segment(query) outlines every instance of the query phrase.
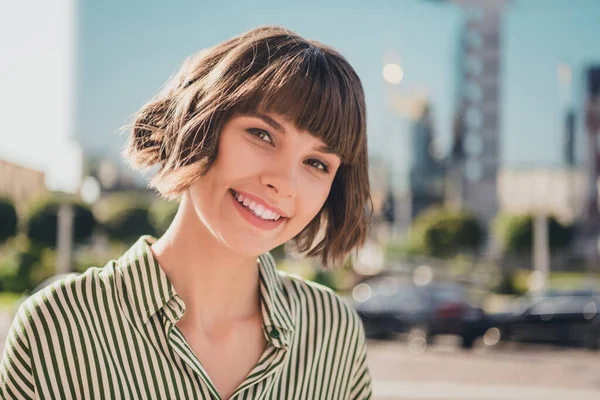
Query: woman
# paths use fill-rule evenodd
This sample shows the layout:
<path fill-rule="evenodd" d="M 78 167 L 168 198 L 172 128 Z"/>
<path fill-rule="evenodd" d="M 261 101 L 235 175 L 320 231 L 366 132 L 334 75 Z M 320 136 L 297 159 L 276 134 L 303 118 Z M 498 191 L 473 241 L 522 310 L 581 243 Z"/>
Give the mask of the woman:
<path fill-rule="evenodd" d="M 371 389 L 362 324 L 352 309 L 326 288 L 277 271 L 268 251 L 292 239 L 300 250 L 328 265 L 339 263 L 365 240 L 369 197 L 364 96 L 360 80 L 348 62 L 335 50 L 278 27 L 264 27 L 253 30 L 191 57 L 154 100 L 145 105 L 137 114 L 125 155 L 134 167 L 159 169 L 150 183 L 163 197 L 181 200 L 178 212 L 168 231 L 159 240 L 144 236 L 120 259 L 55 284 L 29 299 L 20 309 L 9 334 L 0 372 L 1 398 L 200 399 L 369 399 Z"/>

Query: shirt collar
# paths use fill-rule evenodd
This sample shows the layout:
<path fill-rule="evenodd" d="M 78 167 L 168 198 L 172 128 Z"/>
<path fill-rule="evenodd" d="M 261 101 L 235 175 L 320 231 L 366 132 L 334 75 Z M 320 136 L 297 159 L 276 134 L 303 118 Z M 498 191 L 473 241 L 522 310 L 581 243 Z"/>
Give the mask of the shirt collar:
<path fill-rule="evenodd" d="M 117 269 L 123 283 L 129 302 L 129 306 L 131 310 L 144 324 L 159 310 L 167 304 L 171 298 L 178 296 L 175 289 L 154 257 L 150 247 L 157 239 L 150 236 L 143 236 L 117 261 Z"/>
<path fill-rule="evenodd" d="M 271 326 L 282 329 L 288 333 L 294 332 L 294 326 L 289 299 L 286 294 L 282 279 L 276 269 L 274 260 L 270 253 L 266 253 L 259 256 L 258 260 L 259 264 L 259 270 L 263 321 L 266 326 Z"/>
<path fill-rule="evenodd" d="M 184 312 L 185 306 L 163 270 L 155 259 L 150 247 L 157 239 L 150 236 L 142 236 L 117 262 L 117 270 L 127 294 L 129 309 L 144 324 L 159 310 L 165 306 L 174 297 Z M 258 257 L 263 324 L 267 330 L 266 334 L 275 345 L 287 347 L 291 339 L 290 334 L 295 331 L 289 301 L 285 293 L 282 280 L 276 269 L 274 260 L 268 252 Z"/>

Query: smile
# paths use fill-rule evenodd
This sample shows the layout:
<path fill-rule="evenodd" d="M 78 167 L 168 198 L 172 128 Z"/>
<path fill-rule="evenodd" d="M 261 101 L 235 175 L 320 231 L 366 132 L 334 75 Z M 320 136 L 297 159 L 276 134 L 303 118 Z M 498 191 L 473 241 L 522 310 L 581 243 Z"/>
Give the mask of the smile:
<path fill-rule="evenodd" d="M 277 221 L 281 216 L 274 211 L 267 208 L 261 204 L 257 204 L 255 201 L 243 196 L 243 195 L 232 190 L 232 193 L 237 201 L 241 204 L 247 209 L 254 213 L 258 217 L 264 220 L 270 220 Z"/>
<path fill-rule="evenodd" d="M 262 204 L 249 197 L 230 189 L 234 206 L 245 220 L 256 227 L 265 230 L 272 230 L 279 226 L 287 217 Z"/>

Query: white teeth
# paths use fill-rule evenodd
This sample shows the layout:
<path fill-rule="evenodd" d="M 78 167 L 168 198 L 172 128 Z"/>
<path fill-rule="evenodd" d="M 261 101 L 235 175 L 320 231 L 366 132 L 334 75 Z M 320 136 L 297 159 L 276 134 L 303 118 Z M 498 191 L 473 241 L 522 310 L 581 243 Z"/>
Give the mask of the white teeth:
<path fill-rule="evenodd" d="M 275 220 L 279 219 L 280 216 L 274 212 L 270 210 L 265 210 L 261 217 L 262 219 L 269 220 Z"/>
<path fill-rule="evenodd" d="M 271 210 L 267 209 L 262 205 L 255 202 L 249 199 L 238 193 L 235 193 L 235 197 L 239 203 L 253 211 L 255 215 L 264 220 L 270 220 L 277 221 L 280 217 L 280 215 Z"/>
<path fill-rule="evenodd" d="M 264 211 L 265 211 L 265 207 L 261 205 L 258 205 L 254 210 L 255 214 L 260 217 L 262 216 Z"/>

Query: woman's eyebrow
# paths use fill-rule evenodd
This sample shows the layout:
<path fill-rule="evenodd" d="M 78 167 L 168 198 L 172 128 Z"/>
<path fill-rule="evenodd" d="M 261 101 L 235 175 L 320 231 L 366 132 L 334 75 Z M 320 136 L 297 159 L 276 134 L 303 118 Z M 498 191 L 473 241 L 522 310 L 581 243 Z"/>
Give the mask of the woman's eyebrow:
<path fill-rule="evenodd" d="M 253 117 L 260 119 L 267 124 L 277 131 L 284 135 L 287 133 L 284 127 L 272 118 L 260 112 L 254 111 L 245 115 Z M 328 145 L 322 144 L 323 145 L 315 146 L 314 150 L 322 153 L 335 155 L 341 158 L 341 157 L 338 151 Z"/>
<path fill-rule="evenodd" d="M 327 145 L 323 145 L 325 144 L 315 147 L 315 151 L 322 152 L 322 153 L 335 155 L 339 157 L 340 157 L 339 153 L 333 148 Z"/>
<path fill-rule="evenodd" d="M 286 133 L 285 128 L 280 124 L 272 118 L 267 115 L 260 113 L 255 111 L 255 112 L 248 113 L 247 115 L 251 117 L 255 117 L 260 119 L 267 124 L 280 133 L 285 135 Z"/>

